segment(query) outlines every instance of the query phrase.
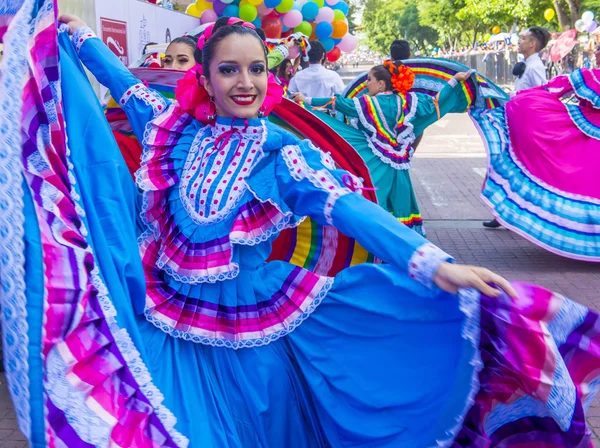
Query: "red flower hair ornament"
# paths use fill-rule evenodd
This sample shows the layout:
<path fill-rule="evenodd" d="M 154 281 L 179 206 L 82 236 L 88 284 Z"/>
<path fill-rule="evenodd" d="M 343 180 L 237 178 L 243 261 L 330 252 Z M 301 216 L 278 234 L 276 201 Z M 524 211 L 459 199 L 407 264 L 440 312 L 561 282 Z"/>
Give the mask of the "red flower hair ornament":
<path fill-rule="evenodd" d="M 216 113 L 215 106 L 202 82 L 203 69 L 201 64 L 196 64 L 194 67 L 187 71 L 184 77 L 178 81 L 175 90 L 176 99 L 182 110 L 191 115 L 204 124 L 214 124 L 216 117 Z M 273 74 L 268 71 L 268 82 L 266 96 L 260 108 L 260 112 L 262 116 L 266 116 L 282 101 L 283 93 L 283 87 L 276 80 Z M 201 50 L 213 34 L 214 24 L 210 24 L 204 31 L 198 40 L 197 48 Z M 230 18 L 227 25 L 238 25 L 250 28 L 255 29 L 255 26 L 248 22 L 244 22 L 237 18 Z"/>
<path fill-rule="evenodd" d="M 391 83 L 395 92 L 402 94 L 406 94 L 412 87 L 414 83 L 415 77 L 414 73 L 411 68 L 403 64 L 396 65 L 392 60 L 385 60 L 382 65 L 391 73 Z"/>

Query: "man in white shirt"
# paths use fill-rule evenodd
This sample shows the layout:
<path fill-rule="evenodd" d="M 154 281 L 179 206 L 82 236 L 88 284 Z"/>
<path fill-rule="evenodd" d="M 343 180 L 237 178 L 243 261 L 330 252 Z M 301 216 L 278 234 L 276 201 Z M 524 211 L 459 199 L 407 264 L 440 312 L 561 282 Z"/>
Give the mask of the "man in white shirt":
<path fill-rule="evenodd" d="M 301 93 L 308 98 L 317 98 L 332 97 L 336 94 L 341 94 L 345 87 L 344 83 L 340 75 L 334 71 L 326 69 L 322 64 L 324 61 L 326 53 L 322 44 L 317 41 L 310 41 L 311 48 L 308 53 L 310 66 L 298 72 L 290 81 L 288 89 L 291 94 Z"/>
<path fill-rule="evenodd" d="M 545 28 L 537 27 L 531 27 L 521 33 L 518 45 L 518 51 L 525 57 L 525 65 L 524 72 L 516 79 L 514 87 L 515 92 L 526 89 L 539 86 L 547 83 L 546 69 L 538 53 L 543 50 L 547 44 L 550 38 L 550 34 Z"/>
<path fill-rule="evenodd" d="M 518 45 L 518 51 L 525 57 L 525 63 L 521 62 L 516 65 L 513 72 L 517 77 L 512 95 L 513 96 L 519 91 L 542 85 L 547 83 L 546 68 L 538 53 L 545 48 L 550 38 L 549 32 L 544 28 L 533 26 L 521 33 Z M 487 228 L 497 228 L 502 225 L 495 219 L 483 222 L 483 226 Z"/>

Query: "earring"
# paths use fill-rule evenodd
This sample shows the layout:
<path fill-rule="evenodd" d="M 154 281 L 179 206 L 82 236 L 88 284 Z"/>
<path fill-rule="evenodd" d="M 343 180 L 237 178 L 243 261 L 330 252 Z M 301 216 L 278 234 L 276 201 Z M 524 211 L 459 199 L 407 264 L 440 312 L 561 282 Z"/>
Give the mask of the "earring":
<path fill-rule="evenodd" d="M 208 114 L 205 108 L 204 113 L 209 121 L 211 121 L 215 120 L 216 116 L 216 106 L 213 100 L 213 97 L 210 97 L 209 109 Z"/>
<path fill-rule="evenodd" d="M 264 117 L 264 113 L 262 109 L 259 109 L 258 114 L 258 118 L 262 118 Z"/>

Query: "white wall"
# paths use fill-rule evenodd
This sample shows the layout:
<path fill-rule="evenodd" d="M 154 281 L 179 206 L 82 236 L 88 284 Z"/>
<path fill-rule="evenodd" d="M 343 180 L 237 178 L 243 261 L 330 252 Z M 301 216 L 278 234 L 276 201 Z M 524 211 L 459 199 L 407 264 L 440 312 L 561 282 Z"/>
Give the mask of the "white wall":
<path fill-rule="evenodd" d="M 200 25 L 199 19 L 184 14 L 173 10 L 168 10 L 140 0 L 58 0 L 59 8 L 61 14 L 67 13 L 79 16 L 102 38 L 101 34 L 100 19 L 105 18 L 127 23 L 127 57 L 129 65 L 141 57 L 143 47 L 149 42 L 165 43 L 171 39 L 178 37 Z"/>

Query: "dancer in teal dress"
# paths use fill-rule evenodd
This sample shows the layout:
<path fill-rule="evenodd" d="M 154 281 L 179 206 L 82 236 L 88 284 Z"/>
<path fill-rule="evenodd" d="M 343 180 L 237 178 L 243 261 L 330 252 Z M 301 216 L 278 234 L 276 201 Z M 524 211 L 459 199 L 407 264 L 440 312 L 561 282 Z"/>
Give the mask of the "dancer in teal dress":
<path fill-rule="evenodd" d="M 26 80 L 22 124 L 2 119 L 1 194 L 7 185 L 18 190 L 23 179 L 6 165 L 20 161 L 27 193 L 17 201 L 4 195 L 0 215 L 2 244 L 17 235 L 11 223 L 25 216 L 25 247 L 9 256 L 2 245 L 3 316 L 9 345 L 8 378 L 22 428 L 35 446 L 175 446 L 239 448 L 481 446 L 551 437 L 556 446 L 581 446 L 588 438 L 582 404 L 595 395 L 598 362 L 591 347 L 599 339 L 596 314 L 560 296 L 530 285 L 513 286 L 485 269 L 452 264 L 452 258 L 348 187 L 360 182 L 333 168 L 322 151 L 258 117 L 268 96 L 266 57 L 262 42 L 250 24 L 221 20 L 201 38 L 203 71 L 197 84 L 180 87 L 206 90 L 218 113 L 206 125 L 138 82 L 93 33 L 74 17 L 63 17 L 73 33 L 73 44 L 60 34 L 60 52 L 53 53 L 52 1 L 35 10 L 42 17 L 18 16 L 8 58 L 12 65 L 2 89 Z M 266 262 L 271 242 L 280 230 L 297 224 L 304 215 L 338 228 L 384 260 L 386 265 L 362 264 L 330 278 L 284 262 Z M 118 98 L 145 147 L 137 182 L 141 220 L 136 222 L 135 192 L 107 124 L 75 54 Z M 7 259 L 26 255 L 26 271 L 44 274 L 27 278 L 26 306 L 14 289 L 20 274 Z M 25 317 L 43 331 L 22 331 L 13 326 L 34 303 L 44 304 Z M 36 365 L 14 358 L 14 346 L 24 342 Z M 129 248 L 137 224 L 140 258 Z M 0 105 L 10 105 L 15 98 L 2 91 Z M 32 61 L 37 70 L 27 71 L 18 61 Z M 22 145 L 4 145 L 4 138 Z"/>
<path fill-rule="evenodd" d="M 439 119 L 448 110 L 466 110 L 468 105 L 462 92 L 454 92 L 455 87 L 470 76 L 471 72 L 462 72 L 455 74 L 435 98 L 425 94 L 411 91 L 414 80 L 412 70 L 399 62 L 385 61 L 384 65 L 375 66 L 368 72 L 366 87 L 368 93 L 358 98 L 347 98 L 342 95 L 337 95 L 333 98 L 307 98 L 302 93 L 295 94 L 294 99 L 319 109 L 326 108 L 340 113 L 349 120 L 350 126 L 323 113 L 315 112 L 323 120 L 350 143 L 363 158 L 369 169 L 375 187 L 379 205 L 390 212 L 401 222 L 424 236 L 423 222 L 409 173 L 411 159 L 414 152 L 414 141 L 430 125 Z"/>

